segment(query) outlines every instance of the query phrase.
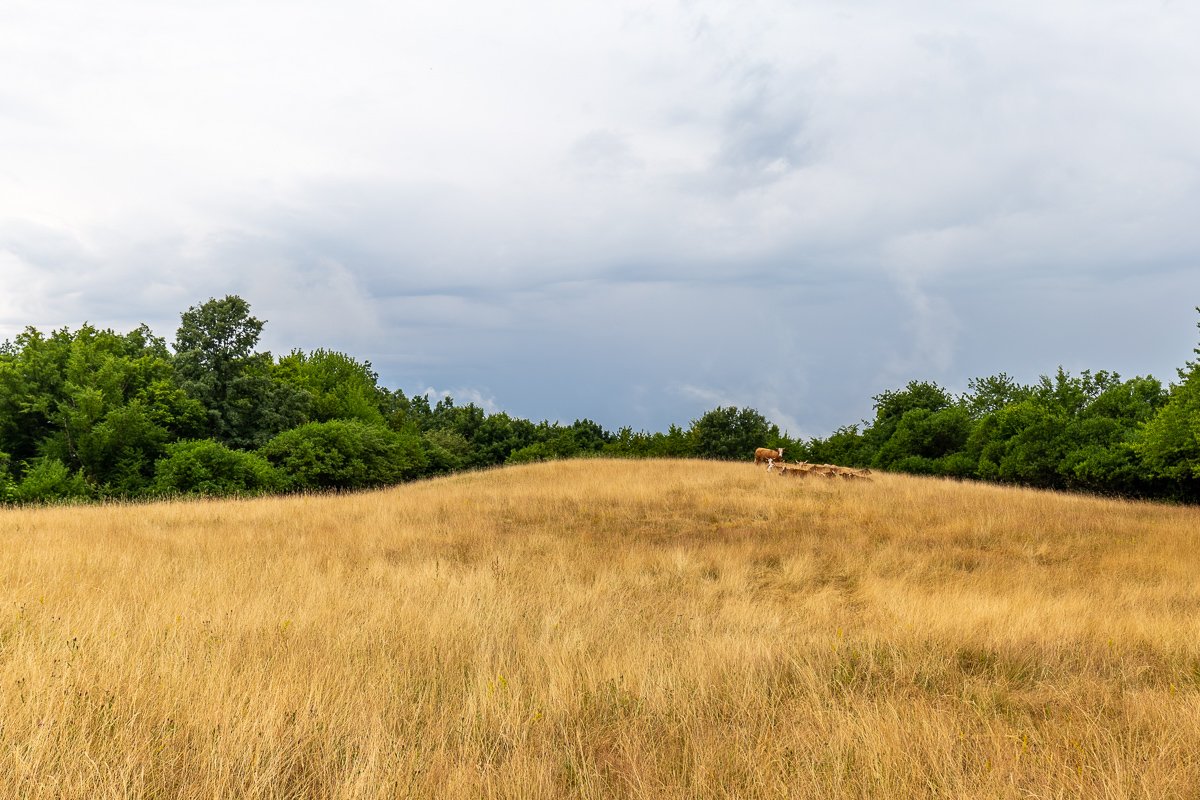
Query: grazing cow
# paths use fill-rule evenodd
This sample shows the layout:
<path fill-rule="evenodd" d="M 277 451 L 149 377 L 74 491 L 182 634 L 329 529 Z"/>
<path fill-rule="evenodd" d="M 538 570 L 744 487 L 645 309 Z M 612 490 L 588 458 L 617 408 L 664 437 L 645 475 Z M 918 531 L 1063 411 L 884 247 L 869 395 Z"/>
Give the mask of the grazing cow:
<path fill-rule="evenodd" d="M 862 470 L 834 465 L 813 465 L 813 471 L 831 478 L 840 478 L 848 480 L 872 480 L 864 474 L 870 470 Z"/>
<path fill-rule="evenodd" d="M 768 461 L 773 461 L 777 459 L 782 461 L 783 457 L 783 448 L 776 449 L 764 448 L 760 447 L 755 450 L 755 462 L 756 466 Z"/>
<path fill-rule="evenodd" d="M 871 480 L 865 476 L 871 471 L 868 469 L 859 469 L 844 467 L 835 467 L 841 477 L 851 479 L 862 479 Z"/>

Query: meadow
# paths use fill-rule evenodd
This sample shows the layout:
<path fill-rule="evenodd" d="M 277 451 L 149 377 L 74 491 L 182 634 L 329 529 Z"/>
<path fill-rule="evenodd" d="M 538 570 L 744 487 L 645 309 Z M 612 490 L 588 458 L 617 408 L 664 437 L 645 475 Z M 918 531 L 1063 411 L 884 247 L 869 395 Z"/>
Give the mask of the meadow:
<path fill-rule="evenodd" d="M 745 463 L 580 460 L 470 473 L 360 494 L 0 510 L 0 798 L 765 798 L 769 797 L 1156 798 L 1200 796 L 1200 509 L 890 475 L 865 482 L 781 479 Z"/>

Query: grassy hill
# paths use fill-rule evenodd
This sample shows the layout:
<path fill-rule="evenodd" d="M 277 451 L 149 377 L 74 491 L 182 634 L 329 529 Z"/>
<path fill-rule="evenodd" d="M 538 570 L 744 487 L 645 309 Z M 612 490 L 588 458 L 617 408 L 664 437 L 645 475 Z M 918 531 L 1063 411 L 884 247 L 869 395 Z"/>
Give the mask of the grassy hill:
<path fill-rule="evenodd" d="M 462 475 L 368 494 L 146 505 L 0 511 L 0 797 L 675 797 L 1192 797 L 1200 775 L 1200 510 L 886 475 L 869 482 L 789 481 L 744 464 L 673 461 L 573 461 Z"/>

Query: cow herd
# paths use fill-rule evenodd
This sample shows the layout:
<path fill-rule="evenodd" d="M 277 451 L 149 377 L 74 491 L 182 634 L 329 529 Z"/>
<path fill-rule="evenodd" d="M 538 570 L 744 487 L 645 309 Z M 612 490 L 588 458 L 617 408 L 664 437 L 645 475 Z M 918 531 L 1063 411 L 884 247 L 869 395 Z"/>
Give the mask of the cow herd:
<path fill-rule="evenodd" d="M 828 464 L 811 464 L 807 462 L 800 462 L 789 464 L 783 461 L 783 449 L 757 448 L 755 452 L 755 464 L 759 465 L 765 462 L 767 471 L 777 471 L 778 476 L 793 478 L 823 477 L 828 479 L 863 480 L 871 480 L 868 476 L 872 470 L 867 468 L 857 469 Z"/>

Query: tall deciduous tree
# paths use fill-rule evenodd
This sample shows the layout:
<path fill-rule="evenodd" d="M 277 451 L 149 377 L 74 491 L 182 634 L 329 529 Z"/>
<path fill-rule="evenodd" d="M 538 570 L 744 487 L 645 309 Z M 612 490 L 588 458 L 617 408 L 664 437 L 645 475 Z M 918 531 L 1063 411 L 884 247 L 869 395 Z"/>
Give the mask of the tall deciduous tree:
<path fill-rule="evenodd" d="M 279 359 L 277 374 L 279 378 L 308 393 L 311 398 L 309 417 L 312 421 L 324 422 L 334 419 L 357 419 L 370 424 L 383 424 L 385 420 L 381 408 L 390 405 L 388 393 L 378 387 L 378 376 L 368 362 L 360 362 L 344 353 L 323 349 L 318 349 L 310 353 L 294 350 L 288 355 Z"/>
<path fill-rule="evenodd" d="M 698 457 L 737 460 L 753 459 L 755 448 L 764 446 L 773 447 L 780 443 L 781 435 L 777 426 L 767 420 L 758 412 L 751 408 L 720 407 L 708 412 L 691 424 L 692 453 Z"/>
<path fill-rule="evenodd" d="M 208 409 L 210 435 L 222 442 L 236 447 L 249 448 L 260 446 L 276 434 L 302 422 L 311 401 L 306 392 L 286 382 L 274 379 L 271 355 L 254 351 L 265 322 L 250 315 L 249 304 L 235 294 L 218 300 L 212 299 L 183 313 L 174 344 L 176 370 L 181 386 Z"/>

